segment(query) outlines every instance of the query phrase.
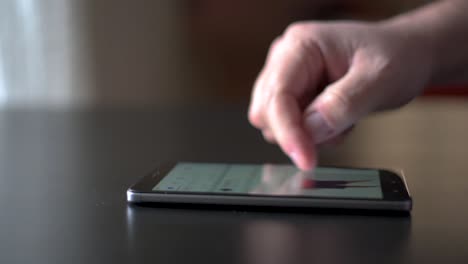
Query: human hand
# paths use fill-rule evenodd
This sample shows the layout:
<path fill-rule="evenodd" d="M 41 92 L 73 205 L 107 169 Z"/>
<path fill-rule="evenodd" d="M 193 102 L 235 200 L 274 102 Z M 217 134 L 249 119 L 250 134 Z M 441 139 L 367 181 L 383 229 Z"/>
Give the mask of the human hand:
<path fill-rule="evenodd" d="M 265 64 L 254 85 L 248 117 L 251 124 L 261 130 L 266 140 L 278 144 L 300 169 L 307 170 L 314 168 L 317 162 L 316 145 L 340 139 L 358 121 L 371 112 L 399 107 L 407 103 L 421 92 L 430 79 L 432 62 L 430 49 L 417 34 L 408 33 L 404 27 L 381 23 L 336 22 L 332 23 L 300 22 L 289 26 L 285 33 L 274 41 L 270 48 Z"/>

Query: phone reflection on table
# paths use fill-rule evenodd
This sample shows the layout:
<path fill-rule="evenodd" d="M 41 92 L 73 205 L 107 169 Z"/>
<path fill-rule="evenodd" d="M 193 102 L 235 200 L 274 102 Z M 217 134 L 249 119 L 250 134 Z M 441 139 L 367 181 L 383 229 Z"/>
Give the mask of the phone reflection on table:
<path fill-rule="evenodd" d="M 374 215 L 348 215 L 337 213 L 322 214 L 320 210 L 315 213 L 282 213 L 267 211 L 256 211 L 252 208 L 248 211 L 240 209 L 232 210 L 217 210 L 199 208 L 187 209 L 164 207 L 146 207 L 127 205 L 127 228 L 129 255 L 132 260 L 147 259 L 170 260 L 171 263 L 188 262 L 202 262 L 207 263 L 219 261 L 226 263 L 303 263 L 307 262 L 328 263 L 399 263 L 399 257 L 407 255 L 411 221 L 409 217 Z M 387 256 L 383 260 L 380 256 Z"/>
<path fill-rule="evenodd" d="M 289 219 L 256 219 L 245 225 L 243 232 L 243 246 L 245 257 L 248 263 L 303 263 L 306 259 L 313 263 L 400 263 L 400 259 L 408 253 L 408 241 L 410 230 L 410 219 L 403 217 L 375 217 L 331 215 L 311 215 L 307 219 L 300 217 Z"/>

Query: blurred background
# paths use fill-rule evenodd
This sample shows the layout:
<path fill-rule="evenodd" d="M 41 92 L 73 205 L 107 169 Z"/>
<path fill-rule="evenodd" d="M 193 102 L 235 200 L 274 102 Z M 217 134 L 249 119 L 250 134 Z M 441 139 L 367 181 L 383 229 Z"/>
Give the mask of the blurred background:
<path fill-rule="evenodd" d="M 0 105 L 19 105 L 61 107 L 90 105 L 95 106 L 143 106 L 212 103 L 247 103 L 254 80 L 263 64 L 270 42 L 284 31 L 289 23 L 300 20 L 358 19 L 367 20 L 379 20 L 424 4 L 428 0 L 402 0 L 382 1 L 360 0 L 239 0 L 233 1 L 219 0 L 24 0 L 0 0 Z M 457 93 L 457 89 L 444 89 L 444 93 Z M 430 94 L 441 95 L 440 90 Z"/>

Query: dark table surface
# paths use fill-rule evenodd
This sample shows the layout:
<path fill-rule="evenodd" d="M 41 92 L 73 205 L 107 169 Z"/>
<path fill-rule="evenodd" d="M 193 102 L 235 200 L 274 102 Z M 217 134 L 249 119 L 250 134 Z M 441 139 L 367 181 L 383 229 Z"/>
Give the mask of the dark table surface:
<path fill-rule="evenodd" d="M 161 160 L 255 162 L 288 162 L 287 158 L 275 146 L 264 143 L 259 132 L 248 126 L 245 107 L 237 106 L 190 107 L 167 109 L 151 109 L 49 110 L 5 109 L 0 112 L 0 263 L 300 263 L 468 263 L 468 102 L 459 100 L 420 100 L 397 112 L 376 115 L 362 122 L 342 146 L 321 150 L 321 164 L 330 165 L 402 168 L 405 172 L 414 200 L 412 217 L 400 217 L 380 215 L 353 215 L 319 212 L 315 213 L 229 210 L 209 210 L 131 207 L 126 204 L 126 189 Z"/>

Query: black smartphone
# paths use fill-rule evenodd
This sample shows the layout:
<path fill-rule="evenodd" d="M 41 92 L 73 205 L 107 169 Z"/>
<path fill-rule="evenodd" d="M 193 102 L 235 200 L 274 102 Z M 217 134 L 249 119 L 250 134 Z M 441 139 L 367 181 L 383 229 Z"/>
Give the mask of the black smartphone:
<path fill-rule="evenodd" d="M 300 171 L 295 166 L 287 164 L 249 164 L 215 163 L 174 162 L 159 165 L 155 170 L 127 190 L 127 201 L 133 203 L 145 203 L 149 202 L 169 204 L 195 204 L 253 206 L 332 208 L 343 209 L 363 209 L 405 211 L 409 212 L 412 207 L 412 201 L 403 175 L 388 170 L 380 169 L 329 167 L 319 167 L 311 171 Z"/>

